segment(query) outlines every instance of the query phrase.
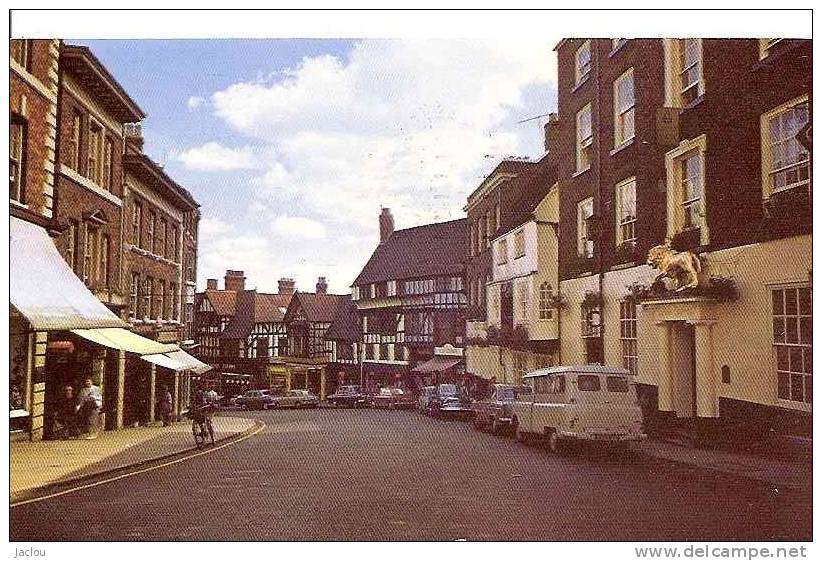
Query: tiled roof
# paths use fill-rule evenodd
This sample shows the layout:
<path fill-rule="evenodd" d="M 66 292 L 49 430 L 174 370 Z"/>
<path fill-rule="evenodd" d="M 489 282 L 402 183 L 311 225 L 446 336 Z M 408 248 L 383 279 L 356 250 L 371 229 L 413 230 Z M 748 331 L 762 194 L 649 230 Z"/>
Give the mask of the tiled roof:
<path fill-rule="evenodd" d="M 232 316 L 235 314 L 237 293 L 235 291 L 217 290 L 207 290 L 204 293 L 208 299 L 217 314 L 223 316 Z"/>
<path fill-rule="evenodd" d="M 483 180 L 482 182 L 468 197 L 469 202 L 481 191 L 488 180 L 498 174 L 519 174 L 535 166 L 535 162 L 527 160 L 502 160 Z"/>
<path fill-rule="evenodd" d="M 348 297 L 339 301 L 337 311 L 330 327 L 325 334 L 325 338 L 329 340 L 348 341 L 350 342 L 359 341 L 360 337 L 360 327 L 358 322 L 356 313 L 357 309 L 356 304 Z"/>
<path fill-rule="evenodd" d="M 236 293 L 236 313 L 221 335 L 222 338 L 235 339 L 244 339 L 254 331 L 254 324 L 283 322 L 286 310 L 291 299 L 291 295 L 259 293 L 254 290 L 247 290 Z"/>
<path fill-rule="evenodd" d="M 293 297 L 289 306 L 286 319 L 289 320 L 298 305 L 303 309 L 307 321 L 317 323 L 331 323 L 334 319 L 337 313 L 338 307 L 343 300 L 350 300 L 350 295 L 322 294 L 303 292 L 296 292 Z"/>
<path fill-rule="evenodd" d="M 377 247 L 353 284 L 360 285 L 391 280 L 408 279 L 462 274 L 465 265 L 467 225 L 466 218 L 447 222 L 425 225 L 396 231 L 384 242 Z"/>
<path fill-rule="evenodd" d="M 545 197 L 556 182 L 557 176 L 557 168 L 554 159 L 546 155 L 531 168 L 525 172 L 510 180 L 503 187 L 503 197 L 508 200 L 505 209 L 501 214 L 499 229 L 500 234 L 508 232 L 533 218 L 533 213 L 536 208 Z"/>

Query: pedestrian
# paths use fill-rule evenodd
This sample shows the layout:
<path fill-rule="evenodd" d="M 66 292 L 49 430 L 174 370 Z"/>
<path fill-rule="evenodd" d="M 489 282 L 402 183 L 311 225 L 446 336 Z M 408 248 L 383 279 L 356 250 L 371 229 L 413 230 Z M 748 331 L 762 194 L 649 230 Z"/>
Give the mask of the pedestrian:
<path fill-rule="evenodd" d="M 63 387 L 63 393 L 56 413 L 55 420 L 54 432 L 57 437 L 61 439 L 67 439 L 77 437 L 79 433 L 77 421 L 77 406 L 78 400 L 74 393 L 74 389 L 70 384 Z"/>
<path fill-rule="evenodd" d="M 173 404 L 173 398 L 171 393 L 167 386 L 163 386 L 160 399 L 159 400 L 159 409 L 162 422 L 164 427 L 169 426 L 171 423 Z"/>
<path fill-rule="evenodd" d="M 99 413 L 102 407 L 102 395 L 99 387 L 94 384 L 92 378 L 88 377 L 84 379 L 84 385 L 78 393 L 75 408 L 77 418 L 82 424 L 84 434 L 86 439 L 93 439 L 98 437 L 98 423 Z"/>

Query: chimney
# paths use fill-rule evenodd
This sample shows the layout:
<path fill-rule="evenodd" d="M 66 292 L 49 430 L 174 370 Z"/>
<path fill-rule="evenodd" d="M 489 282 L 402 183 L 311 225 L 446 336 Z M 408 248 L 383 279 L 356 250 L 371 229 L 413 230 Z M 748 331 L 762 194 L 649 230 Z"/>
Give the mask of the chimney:
<path fill-rule="evenodd" d="M 218 280 L 216 279 L 207 279 L 207 290 L 218 290 Z"/>
<path fill-rule="evenodd" d="M 128 153 L 135 153 L 140 154 L 143 150 L 143 137 L 140 123 L 126 123 L 124 126 L 125 146 Z"/>
<path fill-rule="evenodd" d="M 225 290 L 236 291 L 243 291 L 245 288 L 245 282 L 246 278 L 244 275 L 244 271 L 231 270 L 227 270 L 224 279 Z"/>
<path fill-rule="evenodd" d="M 544 147 L 546 152 L 550 152 L 552 148 L 556 150 L 558 146 L 559 132 L 559 117 L 557 113 L 550 113 L 548 122 L 544 125 Z"/>
<path fill-rule="evenodd" d="M 380 243 L 384 243 L 392 234 L 394 230 L 394 220 L 389 208 L 382 208 L 379 218 L 380 238 Z"/>
<path fill-rule="evenodd" d="M 328 285 L 325 277 L 319 277 L 316 286 L 316 294 L 327 294 Z"/>
<path fill-rule="evenodd" d="M 278 280 L 278 293 L 281 294 L 286 294 L 286 295 L 295 293 L 295 283 L 294 279 L 290 278 L 282 278 Z"/>

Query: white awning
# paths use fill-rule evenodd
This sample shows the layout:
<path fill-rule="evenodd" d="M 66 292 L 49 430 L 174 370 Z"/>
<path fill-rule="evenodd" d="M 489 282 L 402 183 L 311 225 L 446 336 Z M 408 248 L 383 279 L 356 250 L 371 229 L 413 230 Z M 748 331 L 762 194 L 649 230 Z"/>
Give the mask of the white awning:
<path fill-rule="evenodd" d="M 185 366 L 182 364 L 172 359 L 168 356 L 164 354 L 152 354 L 148 355 L 142 355 L 141 358 L 146 361 L 155 365 L 177 371 L 185 370 Z"/>
<path fill-rule="evenodd" d="M 10 217 L 9 273 L 10 279 L 10 302 L 28 321 L 34 330 L 61 330 L 104 327 L 126 327 L 125 323 L 94 296 L 74 273 L 59 253 L 51 238 L 43 228 L 15 217 Z"/>
<path fill-rule="evenodd" d="M 159 354 L 174 351 L 180 348 L 176 345 L 159 343 L 150 339 L 143 337 L 125 329 L 117 328 L 102 328 L 100 329 L 77 329 L 71 330 L 71 332 L 85 339 L 110 348 L 135 353 L 141 355 Z"/>
<path fill-rule="evenodd" d="M 165 353 L 165 354 L 172 359 L 177 362 L 185 365 L 185 370 L 190 370 L 198 374 L 201 374 L 212 369 L 212 367 L 200 361 L 191 355 L 182 350 L 174 350 L 176 351 Z"/>

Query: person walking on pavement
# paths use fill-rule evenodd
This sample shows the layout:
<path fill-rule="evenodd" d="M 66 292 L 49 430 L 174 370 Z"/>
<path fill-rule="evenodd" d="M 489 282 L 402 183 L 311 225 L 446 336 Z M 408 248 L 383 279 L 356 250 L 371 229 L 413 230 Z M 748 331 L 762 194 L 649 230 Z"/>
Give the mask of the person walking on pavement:
<path fill-rule="evenodd" d="M 95 439 L 98 435 L 98 424 L 99 412 L 102 407 L 102 395 L 99 387 L 95 385 L 89 376 L 84 381 L 84 386 L 80 390 L 77 396 L 76 413 L 78 418 L 82 421 L 86 439 Z"/>
<path fill-rule="evenodd" d="M 160 399 L 159 408 L 162 421 L 164 427 L 171 425 L 171 418 L 173 406 L 173 398 L 171 393 L 167 386 L 163 386 L 163 387 Z"/>

